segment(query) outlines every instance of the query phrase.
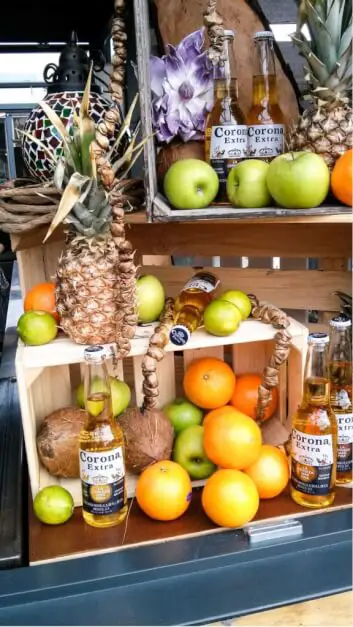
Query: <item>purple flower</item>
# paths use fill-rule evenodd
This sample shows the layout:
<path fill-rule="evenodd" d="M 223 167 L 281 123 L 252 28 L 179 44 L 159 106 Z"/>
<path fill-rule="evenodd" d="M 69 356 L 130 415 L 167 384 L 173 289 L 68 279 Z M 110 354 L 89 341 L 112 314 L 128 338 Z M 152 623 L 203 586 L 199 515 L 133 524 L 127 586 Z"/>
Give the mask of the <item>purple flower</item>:
<path fill-rule="evenodd" d="M 154 128 L 157 132 L 157 138 L 160 142 L 169 143 L 174 137 L 179 136 L 185 142 L 193 138 L 202 139 L 204 135 L 206 118 L 213 105 L 213 80 L 212 69 L 208 61 L 207 54 L 203 52 L 204 36 L 204 29 L 200 29 L 184 38 L 176 47 L 169 44 L 166 48 L 166 54 L 162 58 L 150 56 L 152 103 L 152 119 Z"/>

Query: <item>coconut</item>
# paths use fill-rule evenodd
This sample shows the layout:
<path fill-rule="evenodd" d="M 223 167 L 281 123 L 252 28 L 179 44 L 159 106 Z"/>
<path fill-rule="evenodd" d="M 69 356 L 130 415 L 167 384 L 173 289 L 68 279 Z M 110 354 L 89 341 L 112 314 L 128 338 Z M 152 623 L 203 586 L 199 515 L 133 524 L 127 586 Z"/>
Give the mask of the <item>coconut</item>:
<path fill-rule="evenodd" d="M 80 474 L 79 465 L 79 433 L 84 424 L 85 415 L 85 411 L 74 407 L 66 407 L 53 412 L 44 419 L 39 429 L 37 436 L 37 447 L 40 460 L 43 465 L 51 475 L 68 478 L 79 478 Z"/>
<path fill-rule="evenodd" d="M 139 474 L 146 468 L 155 462 L 170 459 L 172 452 L 174 433 L 173 428 L 169 420 L 161 410 L 153 409 L 147 409 L 142 413 L 138 408 L 134 407 L 126 410 L 124 414 L 118 418 L 119 423 L 124 433 L 125 445 L 125 456 L 126 468 L 131 472 L 135 474 Z"/>

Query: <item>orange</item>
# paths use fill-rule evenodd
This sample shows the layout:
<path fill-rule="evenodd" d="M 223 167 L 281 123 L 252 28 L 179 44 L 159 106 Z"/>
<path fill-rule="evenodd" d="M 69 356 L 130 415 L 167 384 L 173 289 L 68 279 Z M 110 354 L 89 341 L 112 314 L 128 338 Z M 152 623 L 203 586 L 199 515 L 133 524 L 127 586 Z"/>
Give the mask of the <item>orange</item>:
<path fill-rule="evenodd" d="M 59 317 L 56 311 L 55 286 L 53 283 L 48 282 L 42 283 L 36 285 L 27 292 L 24 302 L 24 308 L 25 312 L 34 310 L 39 311 L 44 311 L 51 314 L 58 322 Z"/>
<path fill-rule="evenodd" d="M 256 408 L 258 396 L 258 389 L 262 379 L 259 374 L 242 374 L 244 375 L 237 375 L 235 388 L 230 402 L 232 406 L 254 419 L 256 419 Z M 278 396 L 277 389 L 273 388 L 270 402 L 265 411 L 265 420 L 269 419 L 276 411 L 278 403 Z"/>
<path fill-rule="evenodd" d="M 207 481 L 202 493 L 202 505 L 204 510 L 207 515 L 215 524 L 225 527 L 240 527 L 252 520 L 256 514 L 259 506 L 259 497 L 257 489 L 251 478 L 242 472 L 236 470 L 226 469 L 222 469 L 215 472 Z"/>
<path fill-rule="evenodd" d="M 265 499 L 273 498 L 279 495 L 286 487 L 289 479 L 289 466 L 287 456 L 277 447 L 270 445 L 263 445 L 261 449 L 259 459 L 253 464 L 245 469 L 245 473 L 253 480 L 258 490 L 260 498 Z"/>
<path fill-rule="evenodd" d="M 228 406 L 209 413 L 204 421 L 204 447 L 207 457 L 215 464 L 223 468 L 241 470 L 256 462 L 260 454 L 262 442 L 262 435 L 259 427 L 254 420 L 234 408 Z"/>
<path fill-rule="evenodd" d="M 136 486 L 136 497 L 138 504 L 144 513 L 155 520 L 166 521 L 171 521 L 181 516 L 188 508 L 190 504 L 192 495 L 192 487 L 190 478 L 186 470 L 178 464 L 172 461 L 166 460 L 167 461 L 156 462 L 144 470 L 139 477 Z"/>
<path fill-rule="evenodd" d="M 190 401 L 201 408 L 206 409 L 214 409 L 223 406 L 229 402 L 233 394 L 235 383 L 235 375 L 230 366 L 220 359 L 211 357 L 195 359 L 188 367 L 185 373 L 183 383 L 185 394 Z"/>
<path fill-rule="evenodd" d="M 331 189 L 336 198 L 346 205 L 352 206 L 353 202 L 352 183 L 353 151 L 351 148 L 339 157 L 334 166 L 331 176 Z"/>

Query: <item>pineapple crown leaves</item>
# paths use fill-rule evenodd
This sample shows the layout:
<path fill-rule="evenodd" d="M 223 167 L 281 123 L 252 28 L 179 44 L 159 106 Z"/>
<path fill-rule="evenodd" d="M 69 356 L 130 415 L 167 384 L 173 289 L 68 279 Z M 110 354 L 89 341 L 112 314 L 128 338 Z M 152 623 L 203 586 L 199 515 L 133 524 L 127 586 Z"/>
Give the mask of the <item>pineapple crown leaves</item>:
<path fill-rule="evenodd" d="M 297 28 L 296 33 L 291 36 L 300 53 L 306 60 L 308 64 L 306 78 L 313 92 L 323 100 L 331 100 L 337 97 L 343 99 L 352 88 L 352 0 L 297 0 L 299 5 Z M 310 39 L 309 41 L 301 31 L 304 24 L 308 27 Z"/>

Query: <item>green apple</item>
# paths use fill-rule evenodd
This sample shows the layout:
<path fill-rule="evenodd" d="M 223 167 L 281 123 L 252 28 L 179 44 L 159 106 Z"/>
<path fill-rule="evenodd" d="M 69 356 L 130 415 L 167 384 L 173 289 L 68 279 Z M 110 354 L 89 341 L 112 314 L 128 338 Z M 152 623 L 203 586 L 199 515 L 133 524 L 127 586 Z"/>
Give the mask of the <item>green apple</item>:
<path fill-rule="evenodd" d="M 220 298 L 218 299 L 228 301 L 234 304 L 238 309 L 241 313 L 243 321 L 248 318 L 251 312 L 252 308 L 252 304 L 247 294 L 239 290 L 228 290 L 221 294 Z"/>
<path fill-rule="evenodd" d="M 113 415 L 117 416 L 124 412 L 131 400 L 131 391 L 129 386 L 124 382 L 119 380 L 114 377 L 109 377 L 111 389 Z M 83 408 L 85 407 L 84 400 L 84 386 L 81 382 L 76 391 L 76 400 L 79 407 Z M 101 392 L 105 390 L 105 386 L 103 380 L 98 377 L 96 377 L 92 385 L 92 392 Z M 89 406 L 89 411 L 93 411 L 93 415 L 98 415 L 103 409 L 103 402 L 100 408 L 96 402 L 94 408 Z"/>
<path fill-rule="evenodd" d="M 163 407 L 163 411 L 170 421 L 174 429 L 176 435 L 189 426 L 200 425 L 203 419 L 203 411 L 184 398 L 179 397 L 174 400 Z"/>
<path fill-rule="evenodd" d="M 203 440 L 204 429 L 202 425 L 197 425 L 188 427 L 179 433 L 175 440 L 173 450 L 173 460 L 182 466 L 188 473 L 191 479 L 199 480 L 207 478 L 216 470 L 216 466 L 208 459 L 204 451 Z"/>
<path fill-rule="evenodd" d="M 152 275 L 141 275 L 136 282 L 136 290 L 138 314 L 138 321 L 145 324 L 158 320 L 164 306 L 165 300 L 165 293 L 164 288 L 160 280 L 156 277 Z"/>
<path fill-rule="evenodd" d="M 203 321 L 205 330 L 209 333 L 216 336 L 226 336 L 230 335 L 236 331 L 242 319 L 242 315 L 238 307 L 229 301 L 218 299 L 213 299 L 207 306 L 204 312 L 204 316 Z"/>
<path fill-rule="evenodd" d="M 166 173 L 164 180 L 164 191 L 171 205 L 177 209 L 198 209 L 206 207 L 212 202 L 218 193 L 219 185 L 219 179 L 217 174 L 211 166 L 204 161 L 197 159 L 183 159 L 173 163 Z"/>
<path fill-rule="evenodd" d="M 313 208 L 319 206 L 325 199 L 329 190 L 330 182 L 330 172 L 323 158 L 315 153 L 302 151 L 286 153 L 275 158 L 269 166 L 267 177 L 267 185 L 270 193 L 278 205 L 287 208 Z"/>
<path fill-rule="evenodd" d="M 266 182 L 266 177 L 269 166 L 266 162 L 256 159 L 249 159 L 241 162 L 231 169 L 227 178 L 227 193 L 228 199 L 233 206 L 243 208 L 259 208 L 271 205 L 271 197 Z"/>

